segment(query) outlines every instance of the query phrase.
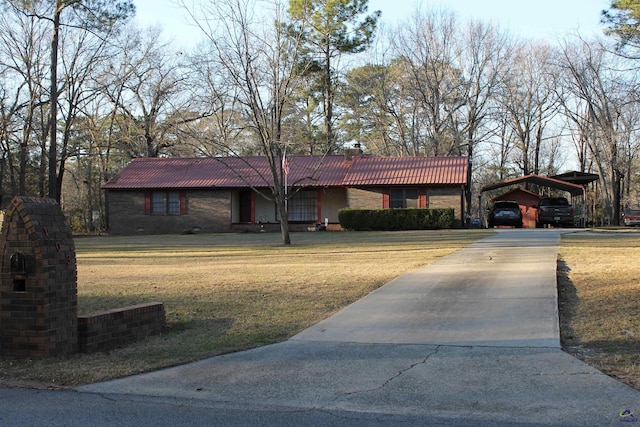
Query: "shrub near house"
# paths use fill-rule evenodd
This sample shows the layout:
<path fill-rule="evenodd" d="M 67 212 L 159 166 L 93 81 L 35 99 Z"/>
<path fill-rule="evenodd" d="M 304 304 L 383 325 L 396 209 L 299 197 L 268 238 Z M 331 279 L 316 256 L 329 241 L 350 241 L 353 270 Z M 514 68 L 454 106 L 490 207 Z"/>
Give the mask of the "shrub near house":
<path fill-rule="evenodd" d="M 393 209 L 377 210 L 355 209 L 343 209 L 339 211 L 340 225 L 345 229 L 359 231 L 385 231 L 439 229 L 452 228 L 455 223 L 454 209 L 411 209 Z"/>

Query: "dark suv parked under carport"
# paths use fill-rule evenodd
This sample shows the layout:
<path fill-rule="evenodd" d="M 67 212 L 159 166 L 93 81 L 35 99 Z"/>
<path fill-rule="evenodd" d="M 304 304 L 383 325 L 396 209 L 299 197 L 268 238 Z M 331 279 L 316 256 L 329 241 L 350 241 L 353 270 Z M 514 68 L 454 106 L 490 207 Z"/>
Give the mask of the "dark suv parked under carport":
<path fill-rule="evenodd" d="M 514 201 L 496 201 L 493 206 L 488 218 L 488 227 L 491 228 L 498 226 L 513 226 L 517 228 L 523 228 L 523 216 L 518 203 Z"/>

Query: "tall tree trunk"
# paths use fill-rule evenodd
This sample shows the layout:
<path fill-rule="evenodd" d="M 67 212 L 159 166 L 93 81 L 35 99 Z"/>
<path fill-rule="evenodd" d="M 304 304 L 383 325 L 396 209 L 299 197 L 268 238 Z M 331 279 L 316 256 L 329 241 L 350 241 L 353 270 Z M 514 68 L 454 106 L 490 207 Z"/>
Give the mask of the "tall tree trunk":
<path fill-rule="evenodd" d="M 288 214 L 286 206 L 286 202 L 283 200 L 276 200 L 280 216 L 280 226 L 282 241 L 283 245 L 289 245 L 291 244 L 288 218 Z"/>
<path fill-rule="evenodd" d="M 613 169 L 614 181 L 614 191 L 613 210 L 613 214 L 612 223 L 617 226 L 620 225 L 621 207 L 621 192 L 622 194 L 621 182 L 624 176 L 618 168 Z"/>
<path fill-rule="evenodd" d="M 60 202 L 60 198 L 57 174 L 57 103 L 58 99 L 57 76 L 59 33 L 61 15 L 63 8 L 62 0 L 56 0 L 56 7 L 53 22 L 53 30 L 51 44 L 51 53 L 50 76 L 51 80 L 50 89 L 50 126 L 48 162 L 48 191 L 49 197 Z"/>

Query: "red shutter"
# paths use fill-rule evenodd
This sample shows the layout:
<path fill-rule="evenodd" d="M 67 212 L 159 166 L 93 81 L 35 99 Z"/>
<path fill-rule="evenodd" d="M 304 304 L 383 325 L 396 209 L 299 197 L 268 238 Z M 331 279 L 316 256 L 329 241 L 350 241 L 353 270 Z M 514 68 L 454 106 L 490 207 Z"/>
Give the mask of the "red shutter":
<path fill-rule="evenodd" d="M 385 191 L 383 194 L 383 209 L 389 209 L 390 207 L 390 199 L 389 190 L 385 190 Z"/>
<path fill-rule="evenodd" d="M 427 206 L 426 188 L 420 188 L 419 191 L 419 202 L 418 207 L 421 208 L 426 208 Z"/>
<path fill-rule="evenodd" d="M 187 200 L 186 196 L 186 192 L 185 190 L 181 190 L 179 195 L 180 199 L 180 215 L 186 215 L 187 211 L 187 207 L 186 204 Z"/>
<path fill-rule="evenodd" d="M 146 215 L 150 215 L 151 213 L 151 204 L 152 196 L 150 191 L 146 191 L 144 194 L 144 214 Z"/>

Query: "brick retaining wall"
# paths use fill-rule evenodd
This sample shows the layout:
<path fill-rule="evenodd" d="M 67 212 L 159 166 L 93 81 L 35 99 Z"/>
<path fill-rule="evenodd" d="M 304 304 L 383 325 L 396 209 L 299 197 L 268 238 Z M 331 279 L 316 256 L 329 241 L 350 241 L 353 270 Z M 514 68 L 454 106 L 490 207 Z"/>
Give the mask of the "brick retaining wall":
<path fill-rule="evenodd" d="M 88 316 L 78 316 L 78 351 L 84 353 L 103 351 L 144 338 L 150 335 L 162 332 L 166 326 L 164 305 L 160 303 L 147 303 L 124 308 L 116 309 Z"/>

